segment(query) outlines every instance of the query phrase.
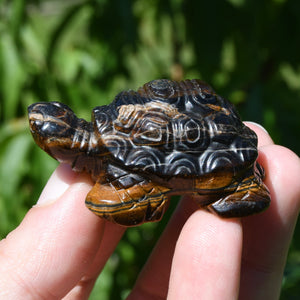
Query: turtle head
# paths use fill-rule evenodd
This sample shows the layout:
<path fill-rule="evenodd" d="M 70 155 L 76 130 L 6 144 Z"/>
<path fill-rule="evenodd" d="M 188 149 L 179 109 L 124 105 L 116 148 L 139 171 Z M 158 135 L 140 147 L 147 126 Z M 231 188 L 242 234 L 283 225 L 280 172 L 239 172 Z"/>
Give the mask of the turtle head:
<path fill-rule="evenodd" d="M 34 139 L 38 146 L 60 162 L 67 163 L 73 165 L 79 157 L 77 156 L 85 155 L 89 137 L 89 123 L 81 119 L 78 119 L 72 110 L 64 104 L 57 102 L 51 102 L 47 103 L 36 103 L 29 106 L 28 111 L 30 129 Z"/>

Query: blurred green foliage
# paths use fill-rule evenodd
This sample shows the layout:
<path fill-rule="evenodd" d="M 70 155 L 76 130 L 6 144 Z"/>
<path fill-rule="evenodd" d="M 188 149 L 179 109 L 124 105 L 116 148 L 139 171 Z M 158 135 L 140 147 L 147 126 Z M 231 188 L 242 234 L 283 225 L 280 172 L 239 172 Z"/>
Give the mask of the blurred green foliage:
<path fill-rule="evenodd" d="M 32 206 L 57 163 L 36 147 L 29 133 L 26 116 L 26 109 L 29 104 L 40 101 L 59 100 L 71 106 L 78 115 L 88 119 L 91 109 L 95 106 L 109 103 L 117 93 L 124 89 L 135 89 L 147 81 L 158 78 L 182 79 L 187 78 L 200 78 L 211 84 L 217 92 L 234 102 L 244 119 L 259 122 L 270 132 L 276 143 L 289 147 L 299 155 L 300 151 L 300 59 L 300 0 L 215 0 L 211 1 L 157 0 L 64 0 L 30 0 L 0 0 L 0 234 L 2 238 L 20 222 L 28 209 Z M 172 211 L 172 206 L 163 221 L 157 224 L 148 224 L 128 230 L 100 277 L 90 299 L 117 299 L 126 296 Z M 296 299 L 300 292 L 300 230 L 298 225 L 291 247 L 283 284 L 282 299 Z"/>

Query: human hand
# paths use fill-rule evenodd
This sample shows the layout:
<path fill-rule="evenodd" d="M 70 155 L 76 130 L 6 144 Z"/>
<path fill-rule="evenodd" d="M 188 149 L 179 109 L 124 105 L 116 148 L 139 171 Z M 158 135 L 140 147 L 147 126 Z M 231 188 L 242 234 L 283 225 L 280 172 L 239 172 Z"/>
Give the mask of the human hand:
<path fill-rule="evenodd" d="M 187 197 L 182 199 L 139 277 L 128 299 L 165 299 L 168 294 L 168 299 L 238 299 L 275 299 L 279 297 L 282 275 L 288 249 L 298 215 L 300 203 L 300 189 L 299 185 L 300 169 L 299 157 L 286 148 L 274 145 L 270 137 L 260 128 L 254 125 L 247 124 L 258 133 L 260 152 L 259 161 L 267 171 L 266 183 L 270 190 L 272 199 L 270 208 L 264 213 L 241 219 L 222 219 L 197 208 L 196 204 Z M 87 299 L 98 275 L 126 229 L 99 218 L 84 207 L 84 199 L 92 184 L 85 175 L 73 173 L 67 165 L 60 165 L 54 173 L 45 188 L 37 205 L 30 210 L 18 228 L 0 242 L 0 299 Z"/>

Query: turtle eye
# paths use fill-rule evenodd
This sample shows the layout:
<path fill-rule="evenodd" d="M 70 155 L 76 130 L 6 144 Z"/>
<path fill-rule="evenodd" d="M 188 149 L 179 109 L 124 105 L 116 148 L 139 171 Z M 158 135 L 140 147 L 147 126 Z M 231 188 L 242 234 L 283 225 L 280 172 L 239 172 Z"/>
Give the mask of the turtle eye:
<path fill-rule="evenodd" d="M 56 135 L 61 132 L 63 131 L 63 127 L 59 124 L 54 122 L 44 122 L 44 123 L 41 129 L 41 133 L 46 136 L 49 136 Z"/>

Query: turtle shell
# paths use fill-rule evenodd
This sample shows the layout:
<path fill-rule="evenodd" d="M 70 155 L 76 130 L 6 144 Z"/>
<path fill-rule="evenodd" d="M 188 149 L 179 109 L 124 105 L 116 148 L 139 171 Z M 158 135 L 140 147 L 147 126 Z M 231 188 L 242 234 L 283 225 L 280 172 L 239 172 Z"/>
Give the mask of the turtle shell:
<path fill-rule="evenodd" d="M 129 91 L 121 92 L 110 105 L 97 107 L 93 110 L 92 119 L 94 123 L 94 127 L 107 150 L 116 163 L 134 171 L 152 174 L 165 177 L 184 176 L 196 176 L 214 173 L 221 171 L 234 176 L 254 163 L 257 157 L 257 137 L 255 133 L 243 124 L 232 104 L 225 99 L 217 95 L 210 86 L 199 80 L 187 80 L 179 82 L 163 79 L 148 82 L 137 91 Z"/>

